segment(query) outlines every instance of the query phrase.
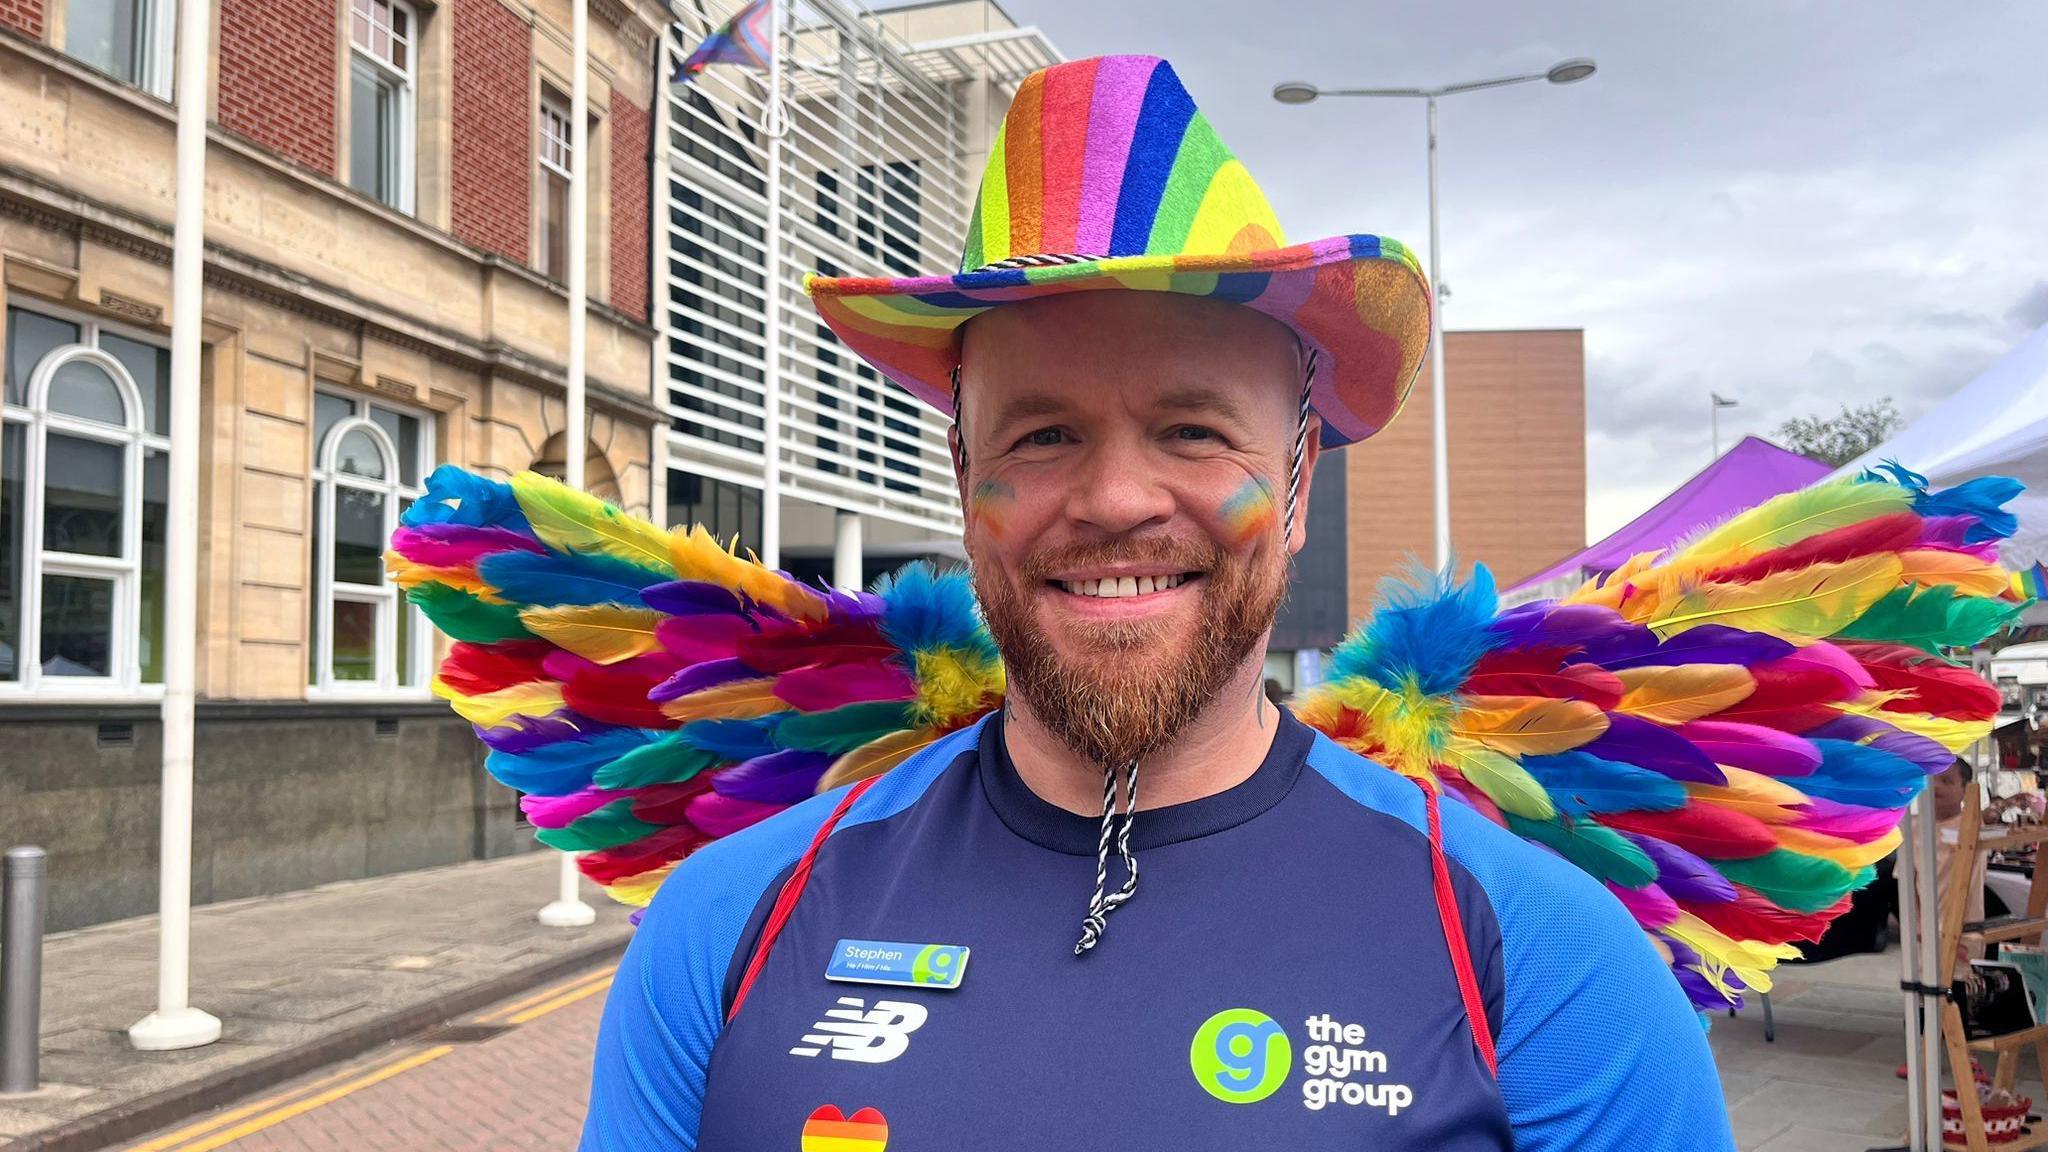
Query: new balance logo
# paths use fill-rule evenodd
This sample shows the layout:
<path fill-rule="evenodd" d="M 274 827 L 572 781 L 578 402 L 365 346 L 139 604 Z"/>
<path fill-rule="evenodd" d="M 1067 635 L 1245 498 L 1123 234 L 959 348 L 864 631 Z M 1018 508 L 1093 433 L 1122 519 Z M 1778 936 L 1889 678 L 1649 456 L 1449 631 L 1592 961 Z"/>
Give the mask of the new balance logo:
<path fill-rule="evenodd" d="M 867 1008 L 863 1000 L 853 997 L 839 997 L 835 1008 L 829 1009 L 802 1039 L 802 1044 L 789 1050 L 792 1056 L 814 1057 L 829 1048 L 834 1059 L 871 1063 L 881 1063 L 894 1060 L 908 1050 L 910 1034 L 926 1023 L 928 1012 L 923 1005 L 911 1002 L 877 1001 L 873 1008 Z"/>

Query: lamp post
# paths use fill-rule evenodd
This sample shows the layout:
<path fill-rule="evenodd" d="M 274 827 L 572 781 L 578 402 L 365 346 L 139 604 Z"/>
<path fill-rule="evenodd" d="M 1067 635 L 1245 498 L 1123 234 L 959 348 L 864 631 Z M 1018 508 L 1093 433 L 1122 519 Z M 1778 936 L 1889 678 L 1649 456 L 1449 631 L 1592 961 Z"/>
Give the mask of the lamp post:
<path fill-rule="evenodd" d="M 1439 275 L 1439 228 L 1437 162 L 1437 103 L 1439 98 L 1467 92 L 1538 81 L 1560 84 L 1576 83 L 1593 75 L 1597 67 L 1591 59 L 1575 58 L 1560 62 L 1544 72 L 1477 80 L 1430 88 L 1324 88 L 1302 81 L 1283 82 L 1274 87 L 1272 97 L 1281 104 L 1304 105 L 1323 97 L 1423 98 L 1427 107 L 1429 191 L 1429 277 L 1435 297 L 1429 357 L 1432 365 L 1434 532 L 1434 566 L 1442 572 L 1451 564 L 1446 418 L 1441 309 L 1444 292 Z"/>

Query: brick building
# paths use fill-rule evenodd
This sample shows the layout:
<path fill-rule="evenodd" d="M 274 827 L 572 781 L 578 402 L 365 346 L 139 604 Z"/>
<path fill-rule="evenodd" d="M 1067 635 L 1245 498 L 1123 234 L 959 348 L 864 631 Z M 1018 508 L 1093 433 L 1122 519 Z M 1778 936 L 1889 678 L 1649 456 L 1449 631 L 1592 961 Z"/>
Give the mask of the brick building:
<path fill-rule="evenodd" d="M 428 628 L 382 577 L 380 545 L 430 468 L 447 461 L 501 474 L 562 460 L 570 10 L 567 0 L 218 0 L 207 163 L 199 680 L 194 889 L 203 902 L 523 848 L 509 794 L 484 780 L 473 738 L 427 691 L 434 652 Z M 0 307 L 4 307 L 0 444 L 0 843 L 42 842 L 52 849 L 52 928 L 149 910 L 155 893 L 173 197 L 172 0 L 0 0 Z M 658 45 L 669 11 L 655 0 L 591 0 L 589 471 L 592 486 L 637 512 L 650 513 L 657 428 L 649 290 L 651 142 Z"/>
<path fill-rule="evenodd" d="M 1452 331 L 1444 334 L 1452 545 L 1460 573 L 1485 562 L 1502 588 L 1583 547 L 1586 500 L 1585 403 L 1583 332 L 1574 330 Z M 1353 620 L 1366 615 L 1379 580 L 1404 568 L 1412 557 L 1430 563 L 1433 539 L 1431 367 L 1426 362 L 1400 417 L 1384 432 L 1347 452 L 1348 599 Z"/>

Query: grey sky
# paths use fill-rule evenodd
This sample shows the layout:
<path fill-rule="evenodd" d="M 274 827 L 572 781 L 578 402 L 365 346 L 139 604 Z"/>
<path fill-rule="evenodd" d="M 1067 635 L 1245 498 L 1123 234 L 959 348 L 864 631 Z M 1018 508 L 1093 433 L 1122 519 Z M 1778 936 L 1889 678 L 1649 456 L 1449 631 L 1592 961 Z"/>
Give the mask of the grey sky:
<path fill-rule="evenodd" d="M 1266 189 L 1294 240 L 1352 231 L 1382 233 L 1427 250 L 1423 109 L 1419 103 L 1343 99 L 1285 108 L 1268 97 L 1274 82 L 1295 77 L 1329 85 L 1417 85 L 1537 70 L 1570 55 L 1597 58 L 1600 74 L 1577 86 L 1534 85 L 1453 97 L 1441 107 L 1444 270 L 1450 327 L 1584 327 L 1589 357 L 1589 529 L 1595 539 L 1623 523 L 1708 460 L 1708 390 L 1742 402 L 1722 416 L 1724 444 L 1746 431 L 1768 434 L 1784 419 L 1890 395 L 1909 418 L 1920 414 L 2048 318 L 2048 5 L 2037 3 L 1484 2 L 1370 3 L 1342 0 L 1000 0 L 1018 22 L 1040 26 L 1067 56 L 1140 51 L 1170 58 L 1207 114 Z"/>

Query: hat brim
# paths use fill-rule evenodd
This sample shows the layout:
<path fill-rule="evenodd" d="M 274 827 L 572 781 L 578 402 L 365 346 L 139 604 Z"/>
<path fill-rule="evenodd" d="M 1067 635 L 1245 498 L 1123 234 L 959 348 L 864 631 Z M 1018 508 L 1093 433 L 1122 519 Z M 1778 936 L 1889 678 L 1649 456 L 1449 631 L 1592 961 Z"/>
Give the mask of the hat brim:
<path fill-rule="evenodd" d="M 951 414 L 951 374 L 959 359 L 958 331 L 968 320 L 993 306 L 1074 291 L 1115 290 L 1166 292 L 1238 303 L 1286 324 L 1319 359 L 1310 401 L 1323 420 L 1321 444 L 1333 448 L 1363 440 L 1386 426 L 1404 402 L 1428 348 L 1431 319 L 1431 294 L 1414 255 L 1398 242 L 1369 235 L 1353 235 L 1252 253 L 1209 255 L 1149 255 L 904 279 L 807 277 L 804 285 L 821 317 L 839 340 L 913 395 L 942 412 Z"/>

